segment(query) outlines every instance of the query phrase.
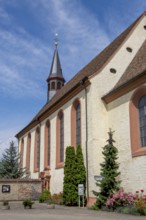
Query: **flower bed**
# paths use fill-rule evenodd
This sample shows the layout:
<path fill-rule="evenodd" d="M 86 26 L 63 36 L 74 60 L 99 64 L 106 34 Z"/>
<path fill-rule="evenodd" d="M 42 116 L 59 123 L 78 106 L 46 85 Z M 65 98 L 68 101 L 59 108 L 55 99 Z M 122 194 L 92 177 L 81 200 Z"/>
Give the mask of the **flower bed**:
<path fill-rule="evenodd" d="M 141 189 L 140 191 L 136 191 L 136 193 L 135 194 L 129 193 L 127 193 L 122 190 L 112 195 L 107 199 L 106 204 L 106 210 L 113 211 L 115 211 L 127 214 L 142 215 L 146 215 L 146 195 L 142 195 L 144 194 L 144 190 Z"/>

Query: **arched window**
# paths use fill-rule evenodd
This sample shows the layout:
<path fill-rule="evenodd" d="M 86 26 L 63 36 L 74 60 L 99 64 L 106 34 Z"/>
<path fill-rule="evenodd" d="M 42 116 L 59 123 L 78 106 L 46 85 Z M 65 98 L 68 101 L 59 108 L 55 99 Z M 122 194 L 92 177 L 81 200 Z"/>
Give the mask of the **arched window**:
<path fill-rule="evenodd" d="M 31 136 L 29 132 L 27 139 L 27 146 L 26 159 L 26 169 L 28 173 L 30 170 L 30 159 L 31 145 Z"/>
<path fill-rule="evenodd" d="M 132 154 L 133 158 L 135 156 L 145 155 L 146 153 L 146 106 L 146 86 L 143 86 L 141 87 L 135 91 L 131 99 L 129 107 L 130 121 L 130 127 L 131 145 Z"/>
<path fill-rule="evenodd" d="M 75 148 L 76 146 L 81 144 L 81 106 L 79 101 L 78 99 L 74 101 L 72 106 L 71 113 L 71 143 Z"/>
<path fill-rule="evenodd" d="M 64 116 L 65 115 L 61 114 L 60 119 L 60 162 L 64 162 Z"/>
<path fill-rule="evenodd" d="M 55 82 L 52 82 L 51 85 L 51 89 L 54 90 L 55 88 Z"/>
<path fill-rule="evenodd" d="M 57 85 L 57 90 L 60 90 L 61 88 L 61 82 L 58 82 Z"/>
<path fill-rule="evenodd" d="M 51 122 L 47 121 L 45 127 L 45 146 L 44 161 L 44 165 L 45 169 L 49 169 L 50 167 L 50 146 L 51 132 L 50 123 Z"/>
<path fill-rule="evenodd" d="M 50 92 L 50 82 L 48 85 L 48 89 Z"/>
<path fill-rule="evenodd" d="M 35 172 L 39 171 L 40 167 L 40 130 L 39 126 L 36 130 L 35 141 L 35 148 L 34 163 L 34 170 Z"/>
<path fill-rule="evenodd" d="M 141 147 L 142 147 L 146 146 L 146 95 L 145 95 L 141 97 L 138 103 L 139 117 L 140 135 L 141 145 Z"/>
<path fill-rule="evenodd" d="M 23 162 L 24 148 L 24 140 L 23 137 L 21 141 L 20 154 L 20 162 L 22 168 L 23 166 Z"/>
<path fill-rule="evenodd" d="M 78 105 L 76 107 L 76 146 L 81 144 L 81 116 L 80 107 L 80 103 L 78 103 Z"/>
<path fill-rule="evenodd" d="M 64 115 L 62 111 L 60 111 L 57 117 L 56 133 L 56 167 L 63 167 L 64 163 Z"/>

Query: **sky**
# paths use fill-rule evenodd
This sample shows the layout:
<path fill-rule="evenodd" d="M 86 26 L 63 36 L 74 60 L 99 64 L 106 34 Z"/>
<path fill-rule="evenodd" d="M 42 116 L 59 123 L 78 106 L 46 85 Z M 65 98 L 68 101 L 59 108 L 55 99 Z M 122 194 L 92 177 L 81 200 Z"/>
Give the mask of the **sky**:
<path fill-rule="evenodd" d="M 58 38 L 59 42 L 58 49 L 64 78 L 68 81 L 93 58 L 102 50 L 136 19 L 146 10 L 146 0 L 55 0 L 0 0 L 0 154 L 9 146 L 9 142 L 13 140 L 17 143 L 15 136 L 18 132 L 26 126 L 47 101 L 47 84 L 46 80 L 49 74 L 54 51 L 54 39 L 55 33 L 58 33 Z"/>

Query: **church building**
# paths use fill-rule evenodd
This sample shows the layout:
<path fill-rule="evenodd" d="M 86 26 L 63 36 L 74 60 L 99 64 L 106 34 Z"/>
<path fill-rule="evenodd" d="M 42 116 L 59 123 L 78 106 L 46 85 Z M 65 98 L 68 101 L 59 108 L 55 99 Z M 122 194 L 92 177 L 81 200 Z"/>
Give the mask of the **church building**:
<path fill-rule="evenodd" d="M 145 12 L 108 46 L 73 77 L 70 81 L 66 83 L 62 71 L 58 50 L 58 41 L 55 42 L 55 49 L 49 76 L 47 80 L 48 87 L 47 96 L 47 102 L 29 124 L 16 135 L 19 143 L 19 151 L 21 155 L 21 162 L 30 174 L 30 178 L 34 179 L 41 178 L 45 188 L 49 189 L 51 193 L 58 193 L 63 191 L 63 181 L 64 171 L 65 151 L 67 146 L 76 146 L 80 144 L 82 148 L 86 170 L 87 180 L 86 184 L 88 205 L 94 204 L 95 198 L 91 190 L 98 191 L 95 182 L 100 176 L 100 164 L 103 160 L 102 150 L 107 143 L 109 127 L 114 131 L 114 135 L 115 145 L 118 149 L 118 157 L 121 185 L 125 191 L 134 193 L 137 190 L 144 189 L 146 193 L 146 12 Z"/>

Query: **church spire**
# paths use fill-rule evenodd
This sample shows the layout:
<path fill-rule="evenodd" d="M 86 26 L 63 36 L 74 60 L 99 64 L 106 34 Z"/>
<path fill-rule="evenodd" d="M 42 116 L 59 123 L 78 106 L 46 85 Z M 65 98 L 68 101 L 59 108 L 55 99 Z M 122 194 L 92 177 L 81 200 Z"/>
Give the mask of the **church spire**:
<path fill-rule="evenodd" d="M 55 37 L 54 45 L 55 45 L 54 55 L 53 58 L 50 72 L 49 76 L 47 80 L 48 86 L 48 103 L 49 101 L 56 93 L 56 92 L 62 88 L 63 85 L 64 87 L 65 80 L 62 73 L 62 70 L 59 57 L 58 51 L 57 46 L 58 48 L 58 34 L 56 34 Z"/>

